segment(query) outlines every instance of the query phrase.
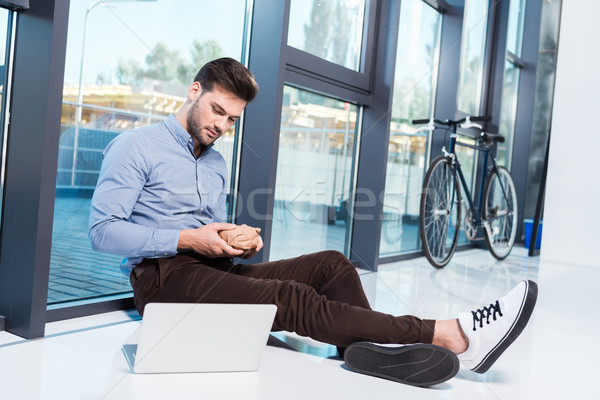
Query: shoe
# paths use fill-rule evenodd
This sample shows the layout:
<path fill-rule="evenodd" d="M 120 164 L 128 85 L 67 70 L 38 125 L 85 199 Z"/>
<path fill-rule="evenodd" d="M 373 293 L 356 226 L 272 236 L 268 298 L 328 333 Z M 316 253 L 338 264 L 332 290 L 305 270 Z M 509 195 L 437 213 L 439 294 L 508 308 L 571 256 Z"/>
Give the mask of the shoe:
<path fill-rule="evenodd" d="M 468 338 L 469 346 L 465 352 L 458 355 L 459 359 L 464 366 L 478 373 L 485 373 L 514 340 L 518 337 L 525 327 L 533 311 L 537 298 L 538 288 L 535 282 L 526 279 L 518 285 L 506 295 L 487 306 L 468 313 L 460 313 L 458 319 L 461 327 Z"/>
<path fill-rule="evenodd" d="M 350 345 L 345 349 L 344 356 L 345 363 L 352 371 L 395 381 L 404 384 L 421 387 L 426 387 L 441 383 L 455 376 L 459 370 L 460 364 L 456 355 L 451 351 L 441 347 L 430 344 L 418 344 L 399 346 L 378 345 L 366 342 L 358 342 Z"/>

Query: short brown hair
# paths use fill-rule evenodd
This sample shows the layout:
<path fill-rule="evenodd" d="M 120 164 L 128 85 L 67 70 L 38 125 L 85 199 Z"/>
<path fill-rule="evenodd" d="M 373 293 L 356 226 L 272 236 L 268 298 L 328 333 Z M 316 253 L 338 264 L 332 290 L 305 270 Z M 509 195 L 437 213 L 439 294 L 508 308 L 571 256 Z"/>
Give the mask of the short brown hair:
<path fill-rule="evenodd" d="M 258 92 L 258 86 L 253 75 L 247 68 L 237 61 L 231 58 L 225 57 L 210 61 L 201 68 L 194 79 L 195 82 L 199 82 L 203 90 L 211 92 L 215 84 L 232 93 L 241 99 L 248 103 L 254 99 Z"/>

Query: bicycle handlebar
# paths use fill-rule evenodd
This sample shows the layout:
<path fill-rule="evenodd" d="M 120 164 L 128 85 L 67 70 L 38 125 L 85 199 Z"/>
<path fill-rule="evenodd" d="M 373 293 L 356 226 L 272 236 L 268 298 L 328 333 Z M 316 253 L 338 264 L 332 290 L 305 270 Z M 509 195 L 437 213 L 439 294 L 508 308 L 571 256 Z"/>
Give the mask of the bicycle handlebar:
<path fill-rule="evenodd" d="M 473 116 L 469 118 L 472 122 L 488 122 L 492 120 L 492 117 L 490 116 Z"/>
<path fill-rule="evenodd" d="M 416 119 L 412 121 L 413 126 L 414 125 L 427 124 L 430 122 L 430 119 Z"/>
<path fill-rule="evenodd" d="M 416 119 L 412 121 L 412 125 L 428 124 L 432 122 L 436 124 L 448 126 L 457 126 L 469 120 L 471 122 L 484 122 L 491 121 L 491 116 L 474 116 L 462 118 L 458 120 L 448 120 L 450 119 L 444 121 L 436 119 Z"/>

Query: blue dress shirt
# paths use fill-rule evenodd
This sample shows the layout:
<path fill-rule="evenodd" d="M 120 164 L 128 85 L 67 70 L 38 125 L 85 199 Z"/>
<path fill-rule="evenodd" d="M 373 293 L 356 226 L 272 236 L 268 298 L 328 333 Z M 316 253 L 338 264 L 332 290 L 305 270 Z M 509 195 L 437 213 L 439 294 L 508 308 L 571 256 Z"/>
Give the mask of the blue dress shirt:
<path fill-rule="evenodd" d="M 89 226 L 89 236 L 93 250 L 122 255 L 126 258 L 121 265 L 122 272 L 127 275 L 144 258 L 170 257 L 176 254 L 180 229 L 193 229 L 212 222 L 226 222 L 227 169 L 226 162 L 218 152 L 211 148 L 206 151 L 197 159 L 194 154 L 194 140 L 174 116 L 170 115 L 165 121 L 125 132 L 116 137 L 104 150 L 102 167 L 92 201 Z"/>

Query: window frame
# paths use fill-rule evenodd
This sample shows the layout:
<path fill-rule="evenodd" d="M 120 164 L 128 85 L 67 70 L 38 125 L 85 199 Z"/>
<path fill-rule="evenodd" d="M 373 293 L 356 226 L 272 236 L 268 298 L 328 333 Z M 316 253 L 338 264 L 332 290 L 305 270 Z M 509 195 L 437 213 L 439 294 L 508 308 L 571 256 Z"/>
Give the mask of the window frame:
<path fill-rule="evenodd" d="M 350 91 L 354 91 L 368 95 L 371 89 L 371 85 L 373 66 L 373 58 L 377 10 L 377 0 L 366 0 L 363 27 L 360 66 L 359 70 L 355 71 L 335 63 L 331 62 L 307 52 L 288 45 L 288 38 L 291 0 L 285 0 L 286 7 L 284 16 L 285 36 L 283 41 L 282 56 L 285 60 L 286 68 L 291 71 L 318 81 L 329 83 L 335 86 L 347 87 Z"/>

